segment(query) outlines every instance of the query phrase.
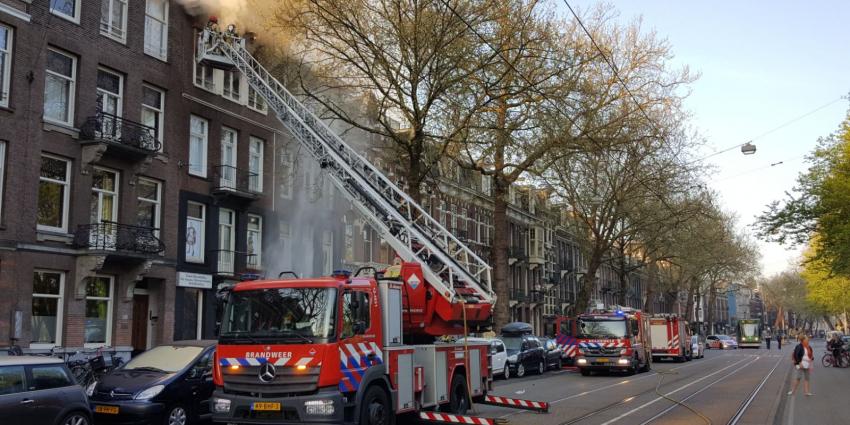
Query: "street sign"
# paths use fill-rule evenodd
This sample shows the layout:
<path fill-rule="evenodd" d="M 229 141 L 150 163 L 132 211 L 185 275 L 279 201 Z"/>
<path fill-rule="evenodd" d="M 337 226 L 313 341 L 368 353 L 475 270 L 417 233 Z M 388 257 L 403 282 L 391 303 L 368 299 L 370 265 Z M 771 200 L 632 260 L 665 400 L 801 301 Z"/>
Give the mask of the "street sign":
<path fill-rule="evenodd" d="M 204 289 L 212 289 L 212 275 L 206 274 L 182 272 L 178 272 L 178 277 L 177 286 Z"/>

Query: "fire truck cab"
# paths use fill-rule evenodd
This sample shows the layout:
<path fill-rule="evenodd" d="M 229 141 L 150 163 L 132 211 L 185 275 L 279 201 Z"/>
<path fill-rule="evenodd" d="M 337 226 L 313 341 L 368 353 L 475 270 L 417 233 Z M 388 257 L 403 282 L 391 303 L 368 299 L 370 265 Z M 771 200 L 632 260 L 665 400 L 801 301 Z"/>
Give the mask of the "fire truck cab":
<path fill-rule="evenodd" d="M 469 401 L 483 398 L 493 383 L 488 366 L 489 345 L 480 343 L 404 345 L 403 320 L 414 316 L 402 299 L 405 286 L 422 286 L 420 264 L 406 262 L 402 267 L 404 279 L 393 280 L 370 277 L 353 277 L 343 274 L 325 278 L 254 281 L 238 283 L 228 295 L 217 348 L 214 375 L 216 386 L 212 404 L 214 422 L 236 424 L 342 423 L 393 424 L 395 414 L 439 407 L 441 411 L 463 414 L 470 406 Z"/>
<path fill-rule="evenodd" d="M 662 315 L 664 316 L 654 316 L 649 319 L 652 345 L 652 355 L 654 359 L 667 358 L 671 358 L 678 362 L 689 361 L 693 358 L 691 339 L 692 334 L 687 321 L 677 316 Z"/>
<path fill-rule="evenodd" d="M 629 374 L 648 371 L 651 367 L 650 345 L 647 320 L 640 311 L 623 308 L 615 310 L 603 310 L 581 315 L 576 318 L 576 337 L 578 344 L 576 364 L 582 375 L 587 376 L 594 371 L 623 371 Z"/>

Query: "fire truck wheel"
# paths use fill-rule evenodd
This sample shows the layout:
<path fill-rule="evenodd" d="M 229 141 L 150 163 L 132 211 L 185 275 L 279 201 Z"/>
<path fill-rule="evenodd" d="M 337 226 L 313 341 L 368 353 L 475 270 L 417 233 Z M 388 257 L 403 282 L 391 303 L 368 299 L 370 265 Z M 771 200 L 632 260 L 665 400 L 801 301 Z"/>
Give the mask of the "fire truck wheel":
<path fill-rule="evenodd" d="M 365 425 L 394 425 L 394 415 L 391 408 L 389 398 L 385 391 L 380 387 L 376 385 L 372 385 L 367 390 L 364 396 L 361 410 L 359 423 Z"/>
<path fill-rule="evenodd" d="M 510 378 L 510 368 L 508 363 L 506 361 L 505 367 L 504 365 L 503 377 L 506 381 L 507 380 Z"/>
<path fill-rule="evenodd" d="M 582 376 L 589 376 L 591 375 L 591 371 L 587 369 L 582 368 L 581 370 L 580 368 L 580 372 Z"/>
<path fill-rule="evenodd" d="M 465 377 L 462 374 L 458 373 L 453 376 L 451 387 L 449 407 L 451 413 L 465 415 L 469 408 L 469 399 Z"/>

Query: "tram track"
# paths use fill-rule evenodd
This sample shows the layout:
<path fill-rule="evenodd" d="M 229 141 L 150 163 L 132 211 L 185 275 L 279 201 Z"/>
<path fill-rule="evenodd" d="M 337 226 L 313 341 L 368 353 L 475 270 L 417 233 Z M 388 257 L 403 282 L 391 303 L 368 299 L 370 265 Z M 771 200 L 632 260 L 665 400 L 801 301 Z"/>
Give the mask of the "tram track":
<path fill-rule="evenodd" d="M 576 424 L 626 404 L 642 396 L 649 394 L 655 394 L 658 387 L 654 387 L 632 394 L 622 399 L 593 410 L 582 415 L 560 423 L 559 425 L 569 425 Z M 694 375 L 684 375 L 670 381 L 663 383 L 664 387 L 670 386 L 686 380 L 693 379 L 692 382 L 674 391 L 667 394 L 668 395 L 672 394 L 691 385 L 695 384 L 716 374 L 745 362 L 752 362 L 758 359 L 744 358 L 704 376 L 700 377 L 694 379 Z M 658 376 L 660 380 L 662 376 L 680 368 L 673 368 L 668 371 L 661 371 L 661 373 L 656 372 L 653 376 Z M 660 397 L 653 401 L 653 403 L 664 398 Z"/>

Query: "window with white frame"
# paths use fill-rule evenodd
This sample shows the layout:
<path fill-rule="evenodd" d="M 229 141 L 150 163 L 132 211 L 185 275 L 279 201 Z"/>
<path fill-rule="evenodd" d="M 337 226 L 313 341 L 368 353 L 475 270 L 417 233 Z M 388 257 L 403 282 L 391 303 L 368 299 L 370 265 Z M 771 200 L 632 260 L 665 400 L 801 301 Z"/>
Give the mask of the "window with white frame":
<path fill-rule="evenodd" d="M 114 281 L 114 277 L 110 276 L 93 276 L 88 278 L 86 286 L 86 305 L 85 307 L 86 317 L 84 329 L 84 347 L 89 348 L 111 345 L 112 327 L 112 314 L 113 304 L 112 300 Z"/>
<path fill-rule="evenodd" d="M 279 179 L 279 196 L 283 199 L 292 199 L 295 177 L 295 164 L 292 155 L 287 148 L 282 148 L 280 151 L 280 172 L 278 173 Z"/>
<path fill-rule="evenodd" d="M 219 233 L 218 256 L 218 269 L 219 273 L 229 274 L 233 274 L 235 269 L 235 237 L 236 215 L 233 210 L 223 208 L 219 210 Z"/>
<path fill-rule="evenodd" d="M 11 75 L 13 32 L 10 27 L 0 24 L 0 106 L 9 107 L 9 99 Z"/>
<path fill-rule="evenodd" d="M 258 215 L 250 214 L 248 215 L 247 234 L 247 263 L 250 268 L 260 268 L 262 264 L 262 217 Z"/>
<path fill-rule="evenodd" d="M 158 237 L 160 225 L 162 207 L 161 194 L 162 184 L 155 180 L 147 178 L 139 178 L 136 185 L 137 195 L 137 208 L 136 225 L 138 226 L 156 229 L 153 234 Z"/>
<path fill-rule="evenodd" d="M 62 342 L 63 297 L 64 293 L 65 274 L 59 271 L 35 270 L 33 281 L 31 311 L 32 316 L 31 323 L 31 348 L 50 348 L 54 346 L 60 346 Z"/>
<path fill-rule="evenodd" d="M 194 202 L 187 202 L 187 209 L 185 247 L 185 262 L 204 263 L 205 230 L 206 210 L 206 205 Z"/>
<path fill-rule="evenodd" d="M 5 179 L 6 155 L 7 143 L 4 141 L 0 141 L 0 217 L 2 217 L 3 206 L 3 202 L 5 190 Z"/>
<path fill-rule="evenodd" d="M 56 15 L 74 22 L 79 23 L 80 7 L 81 0 L 50 0 L 50 12 Z"/>
<path fill-rule="evenodd" d="M 46 55 L 46 70 L 44 96 L 44 118 L 49 121 L 67 125 L 73 125 L 76 76 L 76 57 L 61 52 L 53 49 L 48 49 Z"/>
<path fill-rule="evenodd" d="M 190 119 L 189 174 L 195 175 L 201 177 L 207 177 L 207 172 L 208 135 L 208 123 L 205 119 L 192 115 Z"/>
<path fill-rule="evenodd" d="M 194 72 L 194 84 L 206 90 L 216 92 L 215 79 L 215 70 L 210 66 L 202 65 L 193 60 Z"/>
<path fill-rule="evenodd" d="M 253 192 L 262 193 L 263 189 L 263 169 L 264 147 L 264 140 L 253 136 L 249 137 L 249 170 L 250 174 L 249 185 L 249 190 Z"/>
<path fill-rule="evenodd" d="M 67 231 L 69 199 L 69 190 L 71 166 L 70 162 L 57 157 L 45 155 L 41 157 L 37 211 L 37 226 L 39 230 L 46 230 L 63 232 Z"/>
<path fill-rule="evenodd" d="M 101 0 L 101 9 L 100 30 L 101 34 L 118 41 L 122 43 L 126 42 L 127 16 L 127 0 Z"/>
<path fill-rule="evenodd" d="M 101 103 L 102 111 L 117 116 L 121 116 L 123 101 L 123 77 L 120 75 L 105 69 L 99 69 L 97 75 L 97 90 L 98 98 Z"/>
<path fill-rule="evenodd" d="M 160 151 L 163 151 L 164 133 L 164 105 L 165 95 L 163 91 L 152 86 L 146 85 L 142 85 L 141 123 L 154 129 L 154 135 L 160 143 Z"/>
<path fill-rule="evenodd" d="M 264 98 L 260 96 L 258 92 L 249 86 L 247 90 L 247 106 L 252 109 L 262 113 L 267 113 L 267 105 Z"/>
<path fill-rule="evenodd" d="M 145 25 L 144 52 L 147 54 L 162 60 L 167 60 L 168 28 L 168 22 L 169 2 L 166 0 L 146 0 Z"/>
<path fill-rule="evenodd" d="M 232 71 L 223 71 L 223 83 L 222 96 L 234 101 L 239 102 L 241 98 L 241 79 L 239 70 L 234 70 Z"/>

